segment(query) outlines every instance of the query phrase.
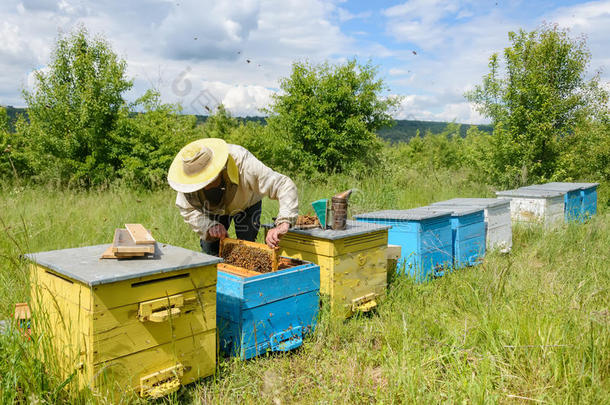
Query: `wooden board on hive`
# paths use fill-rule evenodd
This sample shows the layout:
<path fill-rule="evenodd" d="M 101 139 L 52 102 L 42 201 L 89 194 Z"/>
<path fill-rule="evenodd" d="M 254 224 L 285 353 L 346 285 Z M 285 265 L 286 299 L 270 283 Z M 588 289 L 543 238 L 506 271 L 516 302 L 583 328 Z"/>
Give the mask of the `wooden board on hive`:
<path fill-rule="evenodd" d="M 131 254 L 136 253 L 155 253 L 155 245 L 153 244 L 138 245 L 131 236 L 129 232 L 126 229 L 116 228 L 112 246 L 112 251 L 115 253 L 127 253 Z"/>
<path fill-rule="evenodd" d="M 145 229 L 143 225 L 139 224 L 124 224 L 127 230 L 136 245 L 149 244 L 154 244 L 155 240 L 147 229 Z"/>

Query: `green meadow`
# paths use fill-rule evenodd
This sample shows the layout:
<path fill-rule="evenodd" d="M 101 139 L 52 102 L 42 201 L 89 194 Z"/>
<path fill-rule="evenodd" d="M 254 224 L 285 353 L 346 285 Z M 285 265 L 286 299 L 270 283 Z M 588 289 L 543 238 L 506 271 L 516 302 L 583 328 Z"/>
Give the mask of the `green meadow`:
<path fill-rule="evenodd" d="M 263 356 L 253 360 L 219 359 L 215 375 L 186 386 L 156 403 L 484 403 L 610 403 L 610 221 L 607 186 L 600 189 L 599 214 L 584 224 L 568 224 L 549 231 L 538 227 L 514 227 L 514 246 L 511 254 L 490 253 L 480 266 L 463 269 L 421 285 L 403 277 L 395 277 L 388 286 L 388 295 L 376 312 L 343 321 L 330 318 L 324 298 L 317 329 L 297 351 Z M 168 188 L 147 192 L 116 186 L 82 191 L 36 186 L 4 185 L 0 190 L 0 313 L 2 319 L 10 318 L 15 303 L 30 299 L 27 267 L 20 254 L 111 242 L 114 229 L 126 223 L 141 223 L 150 228 L 156 240 L 198 251 L 198 237 L 186 226 L 174 205 L 175 193 Z M 374 174 L 364 179 L 342 175 L 310 179 L 297 178 L 302 213 L 311 212 L 309 202 L 348 188 L 358 188 L 351 201 L 351 214 L 377 209 L 410 208 L 453 197 L 493 196 L 493 190 L 460 172 L 406 170 L 393 176 Z M 52 340 L 44 331 L 34 330 L 31 341 L 23 338 L 10 327 L 0 337 L 0 399 L 1 403 L 147 403 L 134 395 L 117 391 L 104 393 L 78 390 L 73 379 L 60 376 L 49 357 Z M 277 202 L 264 200 L 263 222 L 269 222 L 277 211 Z"/>

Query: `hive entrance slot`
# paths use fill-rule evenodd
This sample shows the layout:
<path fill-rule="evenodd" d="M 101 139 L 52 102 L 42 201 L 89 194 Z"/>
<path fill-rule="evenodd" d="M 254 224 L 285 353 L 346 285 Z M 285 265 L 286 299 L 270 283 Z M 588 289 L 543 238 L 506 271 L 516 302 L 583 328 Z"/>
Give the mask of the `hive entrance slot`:
<path fill-rule="evenodd" d="M 73 284 L 73 281 L 67 278 L 50 271 L 46 270 L 45 269 L 45 273 L 46 273 L 57 278 L 58 278 L 71 284 Z"/>
<path fill-rule="evenodd" d="M 138 287 L 151 284 L 170 280 L 186 278 L 190 276 L 190 273 L 184 273 L 182 274 L 176 275 L 160 278 L 149 280 L 137 282 L 131 284 L 131 287 Z"/>

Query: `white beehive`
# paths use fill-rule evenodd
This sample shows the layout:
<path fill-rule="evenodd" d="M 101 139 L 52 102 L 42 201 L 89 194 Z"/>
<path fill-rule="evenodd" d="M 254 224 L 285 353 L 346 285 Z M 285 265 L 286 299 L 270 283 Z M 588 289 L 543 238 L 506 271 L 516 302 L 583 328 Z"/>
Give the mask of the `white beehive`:
<path fill-rule="evenodd" d="M 545 190 L 536 190 L 521 188 L 519 189 L 502 191 L 496 192 L 496 196 L 510 199 L 511 218 L 513 222 L 526 223 L 536 223 L 551 227 L 563 223 L 564 219 L 564 192 Z"/>
<path fill-rule="evenodd" d="M 512 248 L 512 234 L 511 221 L 510 200 L 502 198 L 456 198 L 450 200 L 433 203 L 432 206 L 454 206 L 479 207 L 484 209 L 486 232 L 486 249 L 489 250 L 499 249 L 505 253 L 509 252 Z"/>

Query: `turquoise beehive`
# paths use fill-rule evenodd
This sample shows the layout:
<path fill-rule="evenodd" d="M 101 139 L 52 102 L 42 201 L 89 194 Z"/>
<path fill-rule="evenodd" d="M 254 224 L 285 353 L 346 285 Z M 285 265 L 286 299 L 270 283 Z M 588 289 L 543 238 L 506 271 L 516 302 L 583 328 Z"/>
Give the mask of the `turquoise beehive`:
<path fill-rule="evenodd" d="M 453 267 L 456 269 L 464 267 L 476 265 L 483 259 L 486 249 L 486 230 L 484 212 L 483 208 L 479 207 L 467 207 L 458 205 L 448 206 L 432 205 L 423 208 L 438 212 L 447 213 L 451 214 L 452 242 L 452 247 Z"/>
<path fill-rule="evenodd" d="M 399 260 L 398 271 L 404 267 L 406 273 L 420 282 L 438 276 L 442 276 L 446 270 L 450 268 L 452 263 L 452 243 L 451 214 L 416 208 L 408 210 L 387 210 L 355 215 L 354 218 L 358 221 L 392 226 L 388 233 L 388 243 L 401 246 L 401 256 Z"/>
<path fill-rule="evenodd" d="M 280 258 L 280 267 L 278 271 L 266 273 L 256 273 L 251 271 L 239 272 L 218 269 L 217 290 L 217 317 L 219 348 L 224 355 L 236 356 L 245 360 L 269 352 L 288 351 L 301 346 L 305 335 L 314 330 L 317 320 L 319 308 L 320 271 L 319 265 L 294 259 Z"/>

